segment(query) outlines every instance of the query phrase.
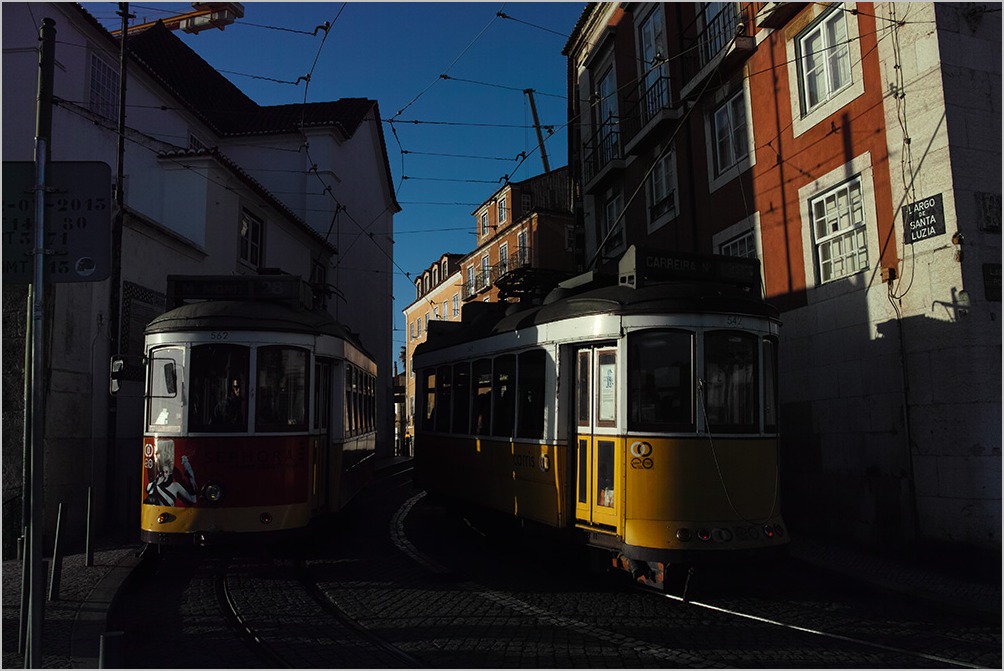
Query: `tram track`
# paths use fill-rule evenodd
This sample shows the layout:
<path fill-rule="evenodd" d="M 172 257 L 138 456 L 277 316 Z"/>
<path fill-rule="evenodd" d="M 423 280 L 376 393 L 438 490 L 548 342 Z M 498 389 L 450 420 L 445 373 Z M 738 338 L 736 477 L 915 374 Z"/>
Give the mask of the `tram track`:
<path fill-rule="evenodd" d="M 257 559 L 238 569 L 228 562 L 216 570 L 215 589 L 219 607 L 229 625 L 267 668 L 374 668 L 379 667 L 424 668 L 425 664 L 392 644 L 348 615 L 327 597 L 312 576 L 308 561 L 301 559 Z"/>

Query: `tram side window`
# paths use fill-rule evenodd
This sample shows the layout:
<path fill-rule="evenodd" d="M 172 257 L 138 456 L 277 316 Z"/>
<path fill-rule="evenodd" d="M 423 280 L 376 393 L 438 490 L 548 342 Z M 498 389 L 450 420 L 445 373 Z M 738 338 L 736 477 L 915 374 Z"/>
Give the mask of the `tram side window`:
<path fill-rule="evenodd" d="M 249 347 L 239 345 L 207 344 L 194 346 L 191 350 L 191 402 L 189 412 L 189 430 L 195 432 L 246 432 L 248 428 L 248 407 Z"/>
<path fill-rule="evenodd" d="M 307 384 L 307 350 L 282 346 L 268 346 L 258 348 L 257 367 L 257 386 L 255 424 L 255 431 L 273 432 L 306 430 L 307 426 L 306 396 Z"/>
<path fill-rule="evenodd" d="M 453 395 L 452 432 L 458 434 L 470 434 L 470 405 L 471 397 L 470 364 L 462 363 L 454 366 Z"/>
<path fill-rule="evenodd" d="M 422 429 L 429 431 L 433 430 L 435 426 L 436 410 L 436 373 L 434 368 L 423 372 L 423 383 L 422 387 L 424 394 L 424 400 L 422 418 Z"/>
<path fill-rule="evenodd" d="M 660 431 L 676 431 L 693 430 L 694 424 L 693 399 L 693 367 L 694 335 L 690 332 L 653 330 L 630 334 L 628 339 L 629 359 L 629 386 L 628 409 L 630 425 L 633 429 Z"/>
<path fill-rule="evenodd" d="M 524 438 L 539 439 L 543 437 L 545 402 L 544 398 L 546 355 L 544 350 L 538 349 L 518 354 L 518 406 L 517 415 L 518 419 L 517 436 Z"/>
<path fill-rule="evenodd" d="M 511 437 L 513 433 L 514 424 L 516 384 L 516 355 L 503 355 L 494 360 L 493 411 L 492 435 Z"/>
<path fill-rule="evenodd" d="M 148 430 L 157 432 L 180 431 L 182 427 L 182 415 L 185 396 L 184 383 L 185 375 L 183 360 L 184 353 L 182 348 L 171 347 L 151 350 L 149 363 L 147 403 Z"/>
<path fill-rule="evenodd" d="M 444 366 L 439 368 L 437 372 L 436 403 L 438 412 L 435 423 L 435 430 L 441 432 L 449 432 L 450 428 L 450 412 L 452 405 L 452 370 L 450 366 Z"/>
<path fill-rule="evenodd" d="M 356 433 L 354 406 L 355 390 L 354 392 L 355 369 L 352 365 L 347 364 L 345 371 L 345 388 L 344 411 L 345 432 L 346 436 L 352 436 Z"/>
<path fill-rule="evenodd" d="M 764 432 L 777 432 L 778 426 L 778 343 L 774 337 L 763 338 L 764 395 Z"/>
<path fill-rule="evenodd" d="M 715 331 L 705 333 L 705 364 L 704 401 L 707 420 L 711 431 L 740 432 L 755 432 L 758 428 L 757 370 L 758 350 L 758 339 L 752 334 L 734 331 Z"/>
<path fill-rule="evenodd" d="M 481 359 L 473 363 L 473 386 L 472 391 L 473 419 L 472 433 L 476 435 L 488 435 L 490 430 L 492 410 L 491 406 L 492 378 L 492 361 L 488 359 Z"/>

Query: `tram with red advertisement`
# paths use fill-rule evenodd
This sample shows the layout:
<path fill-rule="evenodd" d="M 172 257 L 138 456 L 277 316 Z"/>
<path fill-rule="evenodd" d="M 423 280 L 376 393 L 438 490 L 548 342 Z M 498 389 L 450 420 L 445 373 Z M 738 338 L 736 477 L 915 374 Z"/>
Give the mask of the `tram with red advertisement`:
<path fill-rule="evenodd" d="M 525 304 L 475 304 L 458 323 L 430 322 L 427 341 L 416 349 L 417 402 L 414 470 L 416 485 L 443 498 L 494 510 L 559 530 L 560 535 L 609 555 L 610 564 L 632 571 L 640 581 L 661 587 L 668 567 L 781 555 L 789 541 L 780 508 L 777 365 L 780 322 L 778 312 L 763 300 L 758 261 L 731 257 L 692 255 L 631 247 L 620 260 L 617 274 L 588 273 L 559 283 L 542 301 Z"/>
<path fill-rule="evenodd" d="M 154 544 L 202 544 L 300 529 L 317 516 L 338 511 L 370 479 L 375 451 L 376 364 L 357 338 L 323 309 L 313 307 L 312 289 L 298 277 L 277 274 L 248 276 L 171 276 L 167 279 L 170 310 L 151 321 L 145 331 L 146 390 L 142 469 L 141 540 Z"/>

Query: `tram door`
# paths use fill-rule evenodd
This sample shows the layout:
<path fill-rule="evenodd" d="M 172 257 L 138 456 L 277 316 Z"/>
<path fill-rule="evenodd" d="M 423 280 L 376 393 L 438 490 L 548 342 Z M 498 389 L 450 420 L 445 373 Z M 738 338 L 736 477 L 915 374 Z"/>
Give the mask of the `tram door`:
<path fill-rule="evenodd" d="M 593 346 L 577 349 L 575 353 L 576 471 L 576 517 L 579 522 L 616 528 L 618 516 L 617 476 L 615 454 L 616 436 L 614 430 L 608 435 L 602 435 L 604 429 L 615 429 L 617 425 L 618 384 L 617 349 L 611 346 Z"/>

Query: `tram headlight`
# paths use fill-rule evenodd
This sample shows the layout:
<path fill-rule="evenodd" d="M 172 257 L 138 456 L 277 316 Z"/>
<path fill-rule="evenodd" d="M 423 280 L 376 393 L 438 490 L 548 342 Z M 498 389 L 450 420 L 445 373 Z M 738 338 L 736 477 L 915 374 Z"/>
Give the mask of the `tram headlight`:
<path fill-rule="evenodd" d="M 259 519 L 261 523 L 267 525 L 272 522 L 272 515 L 268 512 L 262 512 Z"/>
<path fill-rule="evenodd" d="M 684 528 L 679 528 L 676 533 L 676 537 L 679 541 L 684 542 L 690 541 L 692 537 L 692 533 L 690 529 Z"/>
<path fill-rule="evenodd" d="M 214 503 L 218 502 L 223 498 L 224 494 L 223 488 L 218 483 L 208 483 L 203 487 L 202 494 L 207 500 Z"/>
<path fill-rule="evenodd" d="M 763 532 L 766 537 L 771 538 L 775 535 L 775 528 L 773 525 L 765 524 L 763 527 Z"/>
<path fill-rule="evenodd" d="M 698 529 L 697 533 L 697 537 L 702 541 L 706 542 L 710 540 L 712 536 L 711 531 L 706 529 Z"/>

